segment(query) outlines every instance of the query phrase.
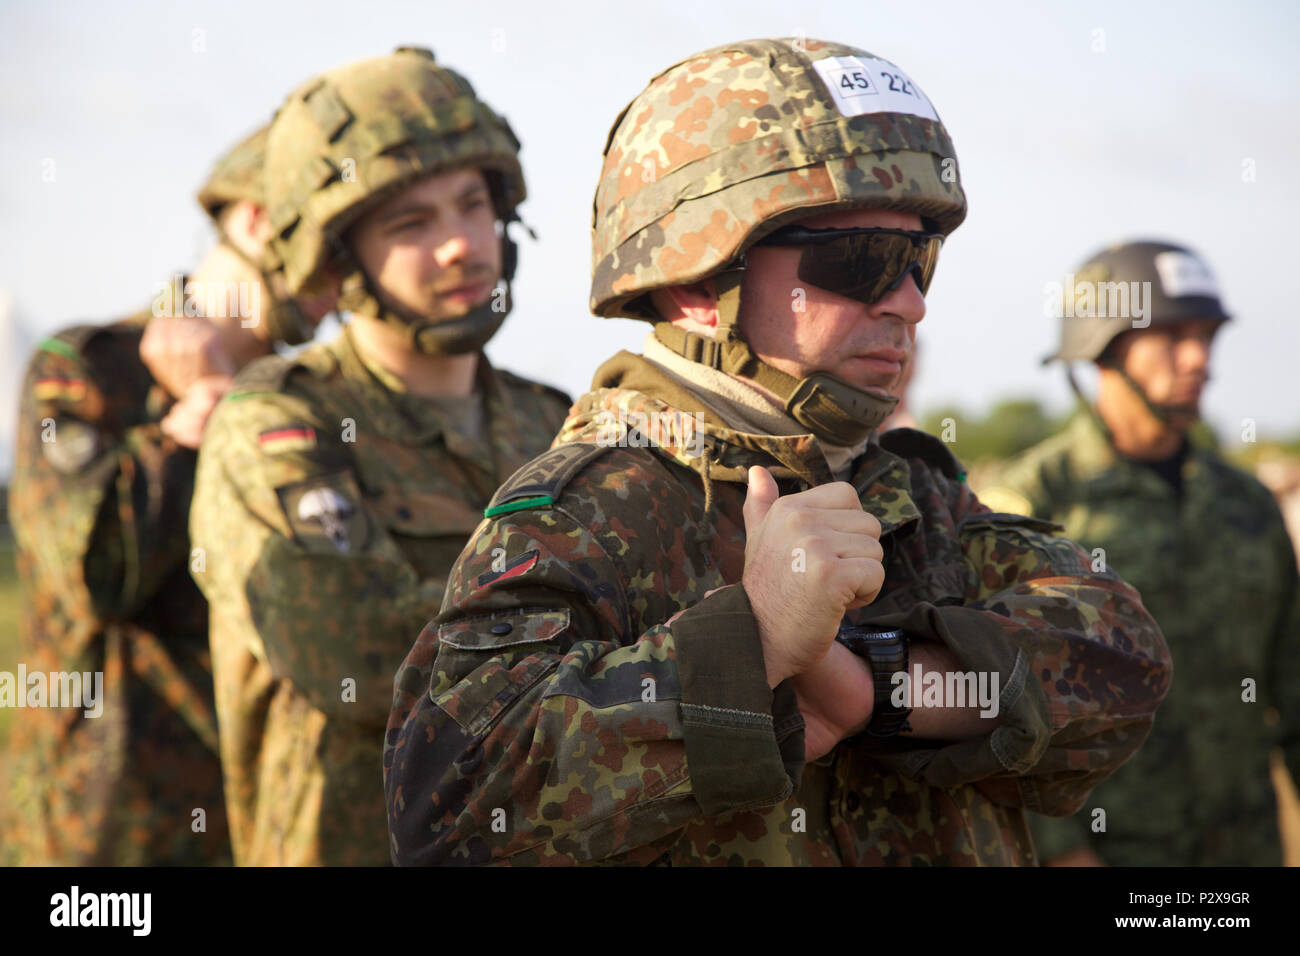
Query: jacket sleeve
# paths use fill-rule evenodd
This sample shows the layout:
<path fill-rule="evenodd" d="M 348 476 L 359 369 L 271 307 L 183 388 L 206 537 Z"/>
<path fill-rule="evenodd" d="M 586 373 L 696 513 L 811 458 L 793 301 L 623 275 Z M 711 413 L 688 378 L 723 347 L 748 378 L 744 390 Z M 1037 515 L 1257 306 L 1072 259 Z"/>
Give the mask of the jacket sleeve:
<path fill-rule="evenodd" d="M 999 675 L 1001 725 L 985 736 L 936 747 L 910 741 L 880 759 L 912 777 L 942 788 L 971 783 L 996 802 L 1056 817 L 1077 811 L 1093 788 L 1131 757 L 1148 735 L 1156 709 L 1169 688 L 1173 666 L 1162 634 L 1133 589 L 1106 568 L 1093 569 L 1089 556 L 1073 543 L 1055 535 L 1047 523 L 1023 516 L 988 512 L 962 483 L 950 483 L 952 509 L 970 582 L 963 605 L 921 605 L 874 621 L 903 628 L 916 638 L 944 642 L 966 669 Z"/>
<path fill-rule="evenodd" d="M 441 615 L 424 630 L 399 673 L 383 759 L 393 857 L 397 864 L 652 862 L 671 846 L 683 826 L 696 817 L 774 804 L 793 794 L 802 773 L 803 725 L 789 683 L 768 689 L 756 627 L 744 589 L 735 584 L 703 595 L 667 620 L 645 628 L 627 593 L 627 577 L 585 525 L 558 507 L 503 516 L 483 528 L 455 566 Z"/>
<path fill-rule="evenodd" d="M 1286 767 L 1295 785 L 1300 786 L 1300 579 L 1297 575 L 1295 552 L 1279 513 L 1275 549 L 1284 584 L 1276 615 L 1276 623 L 1268 661 L 1270 679 L 1268 700 L 1279 711 L 1279 741 Z"/>
<path fill-rule="evenodd" d="M 194 454 L 163 435 L 157 422 L 139 422 L 142 402 L 130 402 L 125 380 L 134 370 L 114 361 L 110 336 L 91 336 L 79 349 L 61 338 L 46 339 L 30 361 L 21 396 L 15 467 L 11 488 L 11 516 L 19 545 L 32 557 L 37 590 L 58 596 L 76 619 L 106 622 L 130 620 L 157 591 L 162 581 L 188 558 L 188 544 L 184 529 L 193 482 Z M 76 629 L 86 637 L 98 628 Z"/>
<path fill-rule="evenodd" d="M 307 401 L 275 392 L 248 392 L 237 389 L 216 408 L 201 449 L 191 521 L 192 542 L 203 551 L 204 567 L 192 575 L 211 603 L 214 638 L 243 640 L 255 656 L 268 662 L 275 678 L 289 680 L 319 711 L 380 729 L 385 725 L 392 698 L 393 669 L 410 647 L 410 636 L 437 610 L 445 581 L 419 577 L 375 514 L 358 481 L 350 454 L 334 438 L 339 429 L 317 419 Z"/>

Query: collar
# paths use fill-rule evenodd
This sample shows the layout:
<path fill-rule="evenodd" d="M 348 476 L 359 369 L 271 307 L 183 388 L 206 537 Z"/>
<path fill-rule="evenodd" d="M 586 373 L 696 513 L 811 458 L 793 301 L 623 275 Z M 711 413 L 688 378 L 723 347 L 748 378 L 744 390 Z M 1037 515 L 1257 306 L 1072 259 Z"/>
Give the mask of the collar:
<path fill-rule="evenodd" d="M 643 447 L 699 474 L 705 480 L 745 485 L 750 466 L 766 466 L 778 481 L 811 487 L 835 481 L 818 440 L 812 434 L 767 434 L 730 428 L 721 418 L 719 412 L 666 369 L 642 356 L 622 351 L 602 365 L 595 374 L 592 390 L 578 400 L 558 441 Z M 882 448 L 874 435 L 851 463 L 847 479 L 859 492 L 887 532 L 894 530 L 921 515 L 912 498 L 910 465 L 901 458 Z"/>
<path fill-rule="evenodd" d="M 784 436 L 809 434 L 808 429 L 785 411 L 784 404 L 751 381 L 687 359 L 664 345 L 652 330 L 647 336 L 643 346 L 643 358 L 674 378 L 716 416 L 718 421 L 745 433 Z M 854 446 L 833 446 L 812 436 L 833 474 L 841 480 L 849 475 L 853 461 L 866 449 L 868 441 L 864 440 Z"/>
<path fill-rule="evenodd" d="M 1081 403 L 1064 429 L 1063 438 L 1067 445 L 1076 480 L 1088 484 L 1095 489 L 1101 488 L 1158 490 L 1163 498 L 1171 490 L 1168 484 L 1145 465 L 1120 455 L 1115 448 L 1105 425 L 1093 406 Z M 1182 464 L 1182 476 L 1185 483 L 1196 476 L 1209 460 L 1218 455 L 1212 443 L 1194 429 L 1187 434 L 1187 453 Z"/>
<path fill-rule="evenodd" d="M 345 325 L 342 333 L 323 347 L 321 358 L 333 365 L 342 380 L 348 412 L 358 417 L 358 427 L 369 428 L 387 439 L 411 446 L 426 445 L 441 437 L 454 455 L 472 460 L 490 472 L 494 469 L 492 448 L 485 448 L 480 441 L 458 429 L 455 421 L 437 401 L 410 394 L 398 377 L 378 364 L 365 358 L 357 347 L 350 328 Z M 493 447 L 500 447 L 502 410 L 507 404 L 503 383 L 484 355 L 480 353 L 475 384 L 476 393 L 483 397 L 488 439 Z"/>

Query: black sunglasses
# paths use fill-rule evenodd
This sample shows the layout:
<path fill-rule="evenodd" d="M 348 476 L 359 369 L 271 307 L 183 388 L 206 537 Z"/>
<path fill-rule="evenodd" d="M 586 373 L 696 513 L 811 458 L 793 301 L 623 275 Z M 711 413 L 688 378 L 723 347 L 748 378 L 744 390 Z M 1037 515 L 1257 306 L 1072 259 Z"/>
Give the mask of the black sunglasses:
<path fill-rule="evenodd" d="M 753 245 L 806 246 L 799 260 L 798 278 L 810 284 L 869 305 L 873 304 L 897 289 L 909 275 L 914 275 L 920 292 L 925 295 L 933 277 L 943 239 L 941 234 L 881 228 L 818 229 L 793 225 L 780 228 L 759 240 Z"/>

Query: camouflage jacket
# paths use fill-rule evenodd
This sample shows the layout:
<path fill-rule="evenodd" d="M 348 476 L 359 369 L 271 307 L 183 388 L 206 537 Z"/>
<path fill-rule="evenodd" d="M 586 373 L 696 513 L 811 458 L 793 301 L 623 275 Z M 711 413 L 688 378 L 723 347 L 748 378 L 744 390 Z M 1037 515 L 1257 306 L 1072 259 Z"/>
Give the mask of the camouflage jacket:
<path fill-rule="evenodd" d="M 1112 574 L 1091 574 L 1085 555 L 1039 520 L 990 513 L 976 501 L 942 442 L 906 428 L 873 440 L 853 468 L 851 482 L 883 527 L 887 584 L 873 605 L 850 613 L 851 621 L 904 626 L 914 640 L 942 641 L 967 668 L 1001 674 L 1001 726 L 983 738 L 954 743 L 860 735 L 805 766 L 802 721 L 790 682 L 768 689 L 757 630 L 743 587 L 745 474 L 750 464 L 768 465 L 785 494 L 832 480 L 813 436 L 766 437 L 730 431 L 650 363 L 623 352 L 598 371 L 594 390 L 580 400 L 552 450 L 507 482 L 451 576 L 442 612 L 420 635 L 398 676 L 384 759 L 392 850 L 397 863 L 852 864 L 1030 864 L 1035 861 L 1023 810 L 1067 813 L 1139 746 L 1168 683 L 1168 660 L 1162 638 L 1130 588 Z"/>
<path fill-rule="evenodd" d="M 223 765 L 235 858 L 239 865 L 386 864 L 389 860 L 380 766 L 383 730 L 392 700 L 393 677 L 415 634 L 441 603 L 446 576 L 499 482 L 551 442 L 569 405 L 566 395 L 479 363 L 488 445 L 458 427 L 432 402 L 394 391 L 360 359 L 347 330 L 333 342 L 308 348 L 291 361 L 272 356 L 249 365 L 212 416 L 200 454 L 191 532 L 207 563 L 195 576 L 211 603 L 211 632 Z"/>
<path fill-rule="evenodd" d="M 1183 495 L 1149 468 L 1119 457 L 1091 413 L 1081 410 L 1063 432 L 1024 453 L 989 481 L 988 498 L 999 505 L 1065 524 L 1069 536 L 1139 589 L 1143 602 L 1162 628 L 1175 662 L 1175 680 L 1148 741 L 1132 762 L 1095 791 L 1081 814 L 1064 820 L 1032 820 L 1044 859 L 1087 843 L 1107 862 L 1125 865 L 1240 865 L 1280 863 L 1280 843 L 1268 759 L 1273 744 L 1280 741 L 1293 779 L 1300 771 L 1300 604 L 1295 557 L 1281 515 L 1270 493 L 1256 479 L 1228 465 L 1210 448 L 1191 447 L 1182 469 Z M 1104 819 L 1105 830 L 1094 832 L 1094 823 Z"/>
<path fill-rule="evenodd" d="M 138 357 L 148 312 L 110 325 L 74 327 L 42 342 L 30 363 L 23 387 L 10 507 L 23 594 L 19 661 L 28 673 L 77 672 L 102 675 L 102 715 L 88 718 L 83 707 L 16 710 L 9 745 L 13 800 L 3 839 L 16 864 L 113 865 L 230 863 L 230 851 L 222 793 L 205 602 L 189 576 L 188 512 L 196 455 L 162 435 L 159 422 L 172 402 Z"/>

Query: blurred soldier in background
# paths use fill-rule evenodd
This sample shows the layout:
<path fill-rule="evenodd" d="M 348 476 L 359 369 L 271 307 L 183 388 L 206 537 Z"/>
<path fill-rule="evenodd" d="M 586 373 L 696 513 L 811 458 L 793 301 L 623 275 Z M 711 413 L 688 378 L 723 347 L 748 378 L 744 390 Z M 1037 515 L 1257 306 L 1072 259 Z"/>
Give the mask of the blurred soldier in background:
<path fill-rule="evenodd" d="M 402 48 L 391 55 L 338 68 L 300 87 L 280 110 L 270 134 L 267 184 L 283 275 L 295 292 L 338 285 L 351 319 L 335 342 L 306 349 L 292 361 L 275 357 L 253 363 L 215 415 L 200 456 L 192 530 L 208 554 L 208 572 L 195 576 L 212 603 L 212 642 L 222 753 L 235 858 L 239 865 L 381 864 L 390 861 L 379 760 L 396 670 L 420 627 L 440 606 L 447 575 L 499 483 L 553 440 L 569 405 L 567 395 L 493 368 L 481 351 L 508 314 L 516 248 L 505 232 L 525 194 L 517 141 L 505 120 L 480 101 L 465 78 L 436 64 L 429 50 Z"/>
<path fill-rule="evenodd" d="M 1084 553 L 1036 519 L 987 513 L 943 442 L 910 428 L 874 434 L 892 408 L 941 244 L 967 213 L 952 144 L 931 103 L 897 66 L 854 47 L 802 38 L 733 43 L 694 55 L 659 74 L 614 122 L 594 203 L 592 312 L 653 322 L 641 356 L 622 351 L 601 367 L 552 448 L 498 490 L 482 527 L 453 570 L 442 612 L 422 633 L 399 675 L 384 765 L 395 860 L 400 863 L 866 864 L 1033 864 L 1024 807 L 1076 809 L 1095 783 L 1135 751 L 1167 686 L 1168 652 L 1133 590 L 1110 573 L 1090 573 Z M 920 690 L 956 680 L 987 680 L 995 707 Z M 912 678 L 913 704 L 900 697 L 896 677 Z"/>
<path fill-rule="evenodd" d="M 209 413 L 239 367 L 272 349 L 272 339 L 303 340 L 313 323 L 293 302 L 275 298 L 257 267 L 270 231 L 261 188 L 266 129 L 262 129 L 221 160 L 198 196 L 222 237 L 191 276 L 160 287 L 150 309 L 112 324 L 73 326 L 43 341 L 30 363 L 23 389 L 10 510 L 24 595 L 19 658 L 28 672 L 102 673 L 102 715 L 85 717 L 82 707 L 27 709 L 16 712 L 10 739 L 12 802 L 1 840 L 18 864 L 108 865 L 229 863 L 231 858 L 219 763 L 205 602 L 189 574 L 206 563 L 202 553 L 192 553 L 186 528 L 199 440 Z"/>
<path fill-rule="evenodd" d="M 1269 766 L 1269 749 L 1280 741 L 1292 778 L 1300 771 L 1300 616 L 1295 556 L 1277 505 L 1265 487 L 1195 437 L 1203 388 L 1209 380 L 1213 339 L 1227 318 L 1216 282 L 1203 260 L 1187 248 L 1162 242 L 1134 242 L 1107 249 L 1087 262 L 1066 285 L 1071 307 L 1090 300 L 1094 307 L 1065 309 L 1061 349 L 1044 361 L 1093 361 L 1100 371 L 1096 407 L 1083 404 L 1063 431 L 1012 460 L 980 495 L 989 506 L 1061 522 L 1068 535 L 1135 586 L 1164 632 L 1175 662 L 1175 680 L 1148 740 L 1133 760 L 1095 790 L 1084 811 L 1070 818 L 1034 818 L 1040 857 L 1063 864 L 1236 866 L 1280 863 L 1280 843 Z"/>

